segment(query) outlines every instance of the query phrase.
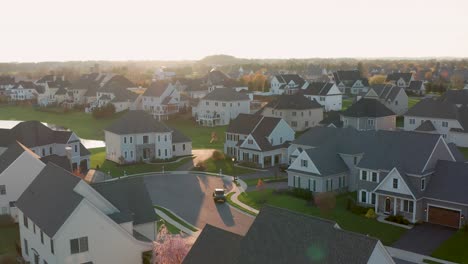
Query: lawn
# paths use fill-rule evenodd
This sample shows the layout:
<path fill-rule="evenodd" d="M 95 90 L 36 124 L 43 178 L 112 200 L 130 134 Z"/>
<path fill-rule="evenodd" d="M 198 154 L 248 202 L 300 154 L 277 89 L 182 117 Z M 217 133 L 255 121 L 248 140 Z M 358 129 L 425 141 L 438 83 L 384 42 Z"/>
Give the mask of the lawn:
<path fill-rule="evenodd" d="M 346 110 L 348 107 L 352 105 L 354 99 L 352 98 L 348 98 L 346 99 L 342 99 L 342 110 Z"/>
<path fill-rule="evenodd" d="M 408 100 L 408 109 L 412 108 L 413 106 L 419 102 L 422 98 L 420 97 L 409 97 Z"/>
<path fill-rule="evenodd" d="M 464 147 L 460 147 L 457 149 L 459 149 L 462 154 L 463 154 L 466 159 L 468 159 L 468 148 Z"/>
<path fill-rule="evenodd" d="M 199 230 L 195 228 L 194 228 L 190 225 L 189 225 L 184 221 L 165 208 L 163 207 L 157 206 L 153 206 L 157 209 L 161 211 L 173 220 L 190 230 L 195 232 Z"/>
<path fill-rule="evenodd" d="M 166 124 L 177 129 L 192 140 L 192 148 L 195 149 L 205 149 L 203 148 L 223 150 L 224 143 L 225 139 L 225 133 L 227 126 L 206 127 L 200 126 L 193 120 L 191 116 L 185 115 L 178 115 L 173 119 L 166 121 Z M 218 140 L 214 142 L 211 142 L 213 132 L 218 136 Z"/>
<path fill-rule="evenodd" d="M 52 112 L 44 112 L 35 110 L 32 106 L 0 106 L 0 120 L 21 120 L 19 121 L 35 120 L 60 126 L 70 129 L 76 133 L 79 137 L 87 139 L 104 140 L 104 134 L 103 129 L 119 117 L 121 116 L 121 113 L 115 115 L 115 117 L 107 119 L 94 119 L 91 114 L 88 114 L 81 111 L 71 111 L 66 113 Z"/>
<path fill-rule="evenodd" d="M 219 173 L 221 168 L 223 174 L 232 175 L 240 175 L 249 173 L 253 173 L 256 171 L 246 168 L 235 167 L 233 164 L 234 164 L 232 160 L 228 158 L 227 159 L 215 160 L 212 158 L 210 158 L 204 162 L 206 167 L 206 172 Z"/>
<path fill-rule="evenodd" d="M 163 166 L 165 171 L 172 171 L 178 169 L 182 165 L 192 159 L 192 157 L 187 157 L 180 160 L 176 162 L 161 164 L 146 164 L 148 163 L 129 165 L 121 166 L 116 163 L 109 161 L 105 159 L 105 148 L 90 149 L 91 155 L 92 153 L 90 160 L 91 164 L 91 168 L 97 168 L 98 165 L 100 170 L 106 173 L 110 172 L 110 175 L 113 177 L 123 176 L 125 171 L 127 175 L 134 174 L 149 172 L 159 172 L 163 170 Z"/>
<path fill-rule="evenodd" d="M 459 263 L 463 263 L 468 264 L 468 230 L 462 229 L 457 232 L 457 233 L 447 240 L 437 249 L 432 253 L 432 256 L 438 258 L 447 260 Z"/>
<path fill-rule="evenodd" d="M 273 176 L 269 177 L 263 177 L 262 179 L 264 183 L 279 182 L 287 182 L 288 177 L 278 177 Z M 256 179 L 247 179 L 243 180 L 247 185 L 248 186 L 256 186 L 258 183 L 259 178 L 254 178 Z"/>
<path fill-rule="evenodd" d="M 273 206 L 284 208 L 302 213 L 329 219 L 336 221 L 343 229 L 372 236 L 378 238 L 386 245 L 390 245 L 397 241 L 402 234 L 406 231 L 405 229 L 390 225 L 381 223 L 374 219 L 369 219 L 359 215 L 352 213 L 346 209 L 346 200 L 348 196 L 354 194 L 344 194 L 337 196 L 336 202 L 336 206 L 331 212 L 322 212 L 319 208 L 312 206 L 305 200 L 291 196 L 287 194 L 276 194 L 271 190 L 265 190 L 261 191 L 254 191 L 246 193 L 242 193 L 239 197 L 240 201 L 254 208 L 258 209 L 261 207 L 258 201 L 262 200 Z"/>
<path fill-rule="evenodd" d="M 20 240 L 19 239 L 19 232 L 18 225 L 16 224 L 11 224 L 7 225 L 4 225 L 0 226 L 0 256 L 2 255 L 6 255 L 15 256 L 16 254 L 15 243 Z"/>

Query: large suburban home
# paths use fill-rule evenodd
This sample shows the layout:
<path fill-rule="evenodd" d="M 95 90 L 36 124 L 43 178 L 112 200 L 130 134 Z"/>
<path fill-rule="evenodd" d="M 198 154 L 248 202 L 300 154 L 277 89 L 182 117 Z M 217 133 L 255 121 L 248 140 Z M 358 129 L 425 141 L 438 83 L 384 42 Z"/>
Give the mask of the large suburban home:
<path fill-rule="evenodd" d="M 264 206 L 256 218 L 245 236 L 232 233 L 207 224 L 182 262 L 184 264 L 212 263 L 243 264 L 272 263 L 295 263 L 299 264 L 314 263 L 327 263 L 331 264 L 354 263 L 383 264 L 391 264 L 395 263 L 391 256 L 384 246 L 378 239 L 368 236 L 344 230 L 336 222 L 312 216 L 270 206 Z"/>
<path fill-rule="evenodd" d="M 88 109 L 88 111 L 92 111 L 95 107 L 102 107 L 110 104 L 114 105 L 115 112 L 121 112 L 127 110 L 136 110 L 138 107 L 140 102 L 139 99 L 139 95 L 133 92 L 126 88 L 120 87 L 115 87 L 111 88 L 104 88 L 98 89 L 97 94 L 96 101 L 93 102 Z"/>
<path fill-rule="evenodd" d="M 468 147 L 468 106 L 459 104 L 464 101 L 459 101 L 455 94 L 451 94 L 451 93 L 439 99 L 423 99 L 411 108 L 404 116 L 404 130 L 440 134 L 445 138 L 447 142 L 451 142 L 461 147 Z M 462 93 L 458 94 L 461 98 Z"/>
<path fill-rule="evenodd" d="M 363 206 L 374 208 L 378 215 L 401 215 L 413 223 L 423 221 L 460 228 L 464 216 L 468 213 L 468 178 L 464 172 L 468 167 L 457 148 L 449 147 L 441 135 L 400 131 L 359 131 L 349 128 L 337 128 L 317 127 L 311 129 L 292 143 L 289 151 L 292 163 L 288 169 L 288 186 L 307 189 L 313 192 L 322 192 L 357 191 L 357 202 Z"/>
<path fill-rule="evenodd" d="M 364 93 L 357 97 L 357 99 L 363 98 L 371 98 L 379 100 L 381 103 L 398 115 L 403 115 L 408 109 L 408 97 L 405 91 L 405 89 L 391 84 L 378 84 L 376 85 L 371 85 L 366 93 Z"/>
<path fill-rule="evenodd" d="M 69 263 L 142 263 L 142 253 L 152 250 L 152 242 L 155 236 L 155 226 L 156 216 L 148 193 L 142 179 L 133 178 L 106 182 L 91 186 L 79 178 L 52 163 L 48 163 L 27 188 L 18 200 L 17 205 L 19 212 L 19 227 L 22 257 L 29 263 L 48 263 L 52 264 Z"/>
<path fill-rule="evenodd" d="M 419 80 L 412 80 L 409 85 L 406 89 L 409 92 L 413 94 L 421 96 L 425 95 L 426 91 L 425 85 L 423 81 Z"/>
<path fill-rule="evenodd" d="M 31 81 L 20 81 L 17 83 L 9 90 L 10 100 L 15 101 L 33 101 L 37 100 L 39 93 L 43 92 L 43 87 L 37 85 Z"/>
<path fill-rule="evenodd" d="M 285 93 L 288 94 L 293 94 L 307 87 L 307 81 L 297 74 L 279 74 L 273 76 L 270 82 L 271 86 L 269 91 L 273 94 L 280 95 Z"/>
<path fill-rule="evenodd" d="M 335 83 L 325 82 L 310 82 L 305 89 L 299 92 L 310 100 L 314 100 L 324 107 L 325 112 L 332 111 L 340 111 L 342 108 L 342 94 Z"/>
<path fill-rule="evenodd" d="M 391 83 L 399 87 L 406 89 L 410 86 L 410 82 L 414 81 L 413 73 L 409 72 L 399 72 L 395 73 L 392 73 L 387 75 L 386 82 Z"/>
<path fill-rule="evenodd" d="M 131 111 L 127 113 L 104 130 L 105 134 L 106 150 L 106 159 L 110 160 L 117 163 L 133 163 L 141 161 L 164 160 L 179 156 L 191 155 L 192 148 L 192 144 L 191 140 L 175 129 L 168 127 L 163 123 L 154 119 L 153 116 L 141 110 Z"/>
<path fill-rule="evenodd" d="M 203 126 L 217 126 L 228 125 L 232 119 L 235 119 L 238 115 L 242 113 L 246 114 L 250 113 L 250 99 L 248 95 L 244 93 L 238 92 L 231 88 L 216 88 L 201 99 L 200 99 L 197 106 L 192 107 L 192 114 L 195 118 L 197 123 Z"/>
<path fill-rule="evenodd" d="M 146 111 L 153 115 L 157 120 L 168 120 L 170 115 L 178 113 L 181 99 L 180 93 L 173 84 L 163 81 L 155 81 L 145 91 L 142 96 L 142 108 Z"/>
<path fill-rule="evenodd" d="M 47 75 L 40 79 L 41 80 L 36 81 L 36 85 L 43 87 L 42 91 L 38 94 L 38 99 L 37 97 L 38 104 L 42 106 L 46 106 L 52 104 L 57 103 L 57 97 L 54 95 L 61 89 L 66 90 L 70 85 L 69 81 L 65 80 L 64 76 Z M 63 91 L 60 92 L 63 93 Z"/>
<path fill-rule="evenodd" d="M 383 104 L 376 98 L 363 98 L 353 104 L 347 109 L 341 113 L 341 120 L 343 123 L 343 127 L 352 127 L 358 130 L 394 130 L 396 127 L 396 114 L 391 110 Z"/>
<path fill-rule="evenodd" d="M 15 86 L 16 82 L 15 78 L 14 76 L 4 75 L 0 75 L 0 95 L 4 94 L 7 91 L 11 89 Z"/>
<path fill-rule="evenodd" d="M 284 94 L 279 96 L 274 100 L 268 103 L 262 110 L 261 115 L 271 117 L 276 117 L 284 119 L 294 131 L 303 131 L 311 127 L 318 125 L 323 118 L 323 107 L 316 101 L 307 99 L 304 95 L 300 94 L 288 95 Z"/>
<path fill-rule="evenodd" d="M 337 71 L 333 73 L 332 79 L 338 87 L 342 93 L 347 94 L 358 94 L 364 92 L 368 90 L 369 83 L 367 78 L 362 77 L 360 71 L 356 70 L 340 70 L 342 71 Z"/>
<path fill-rule="evenodd" d="M 83 173 L 87 171 L 90 167 L 90 152 L 84 147 L 79 138 L 73 131 L 64 131 L 54 130 L 37 121 L 26 121 L 18 124 L 14 127 L 10 129 L 0 129 L 0 154 L 8 149 L 9 145 L 17 141 L 29 149 L 41 158 L 50 157 L 52 158 L 56 156 L 68 158 L 71 164 L 72 171 Z"/>
<path fill-rule="evenodd" d="M 224 146 L 224 152 L 229 156 L 235 157 L 240 162 L 252 162 L 261 167 L 268 167 L 284 163 L 287 163 L 288 151 L 289 143 L 294 140 L 295 131 L 282 119 L 275 117 L 267 117 L 260 115 L 244 114 L 240 114 L 237 118 L 231 121 L 226 131 L 226 140 Z"/>

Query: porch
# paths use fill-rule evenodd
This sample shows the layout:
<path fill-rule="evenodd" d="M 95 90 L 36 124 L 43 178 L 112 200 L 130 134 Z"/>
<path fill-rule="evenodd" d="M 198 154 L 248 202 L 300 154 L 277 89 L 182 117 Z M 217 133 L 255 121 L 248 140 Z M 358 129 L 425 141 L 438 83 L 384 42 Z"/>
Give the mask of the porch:
<path fill-rule="evenodd" d="M 251 151 L 247 151 L 243 149 L 239 149 L 238 154 L 238 160 L 241 161 L 252 162 L 257 164 L 262 168 L 273 167 L 273 166 L 281 164 L 283 159 L 283 154 L 281 153 L 268 153 L 268 154 L 261 152 Z"/>
<path fill-rule="evenodd" d="M 412 223 L 414 223 L 417 221 L 416 214 L 416 200 L 412 197 L 408 195 L 403 195 L 399 196 L 393 195 L 386 193 L 385 194 L 381 193 L 372 193 L 375 197 L 374 209 L 377 214 L 386 216 L 389 215 L 402 215 L 406 219 Z"/>
<path fill-rule="evenodd" d="M 163 121 L 168 120 L 170 115 L 175 114 L 179 112 L 179 108 L 178 104 L 168 104 L 164 105 L 161 105 L 161 107 L 157 107 L 156 109 L 152 109 L 152 113 L 155 119 L 161 121 Z"/>
<path fill-rule="evenodd" d="M 221 118 L 220 114 L 214 113 L 213 114 L 209 114 L 197 115 L 196 120 L 196 121 L 199 125 L 206 126 L 214 126 L 221 125 Z"/>

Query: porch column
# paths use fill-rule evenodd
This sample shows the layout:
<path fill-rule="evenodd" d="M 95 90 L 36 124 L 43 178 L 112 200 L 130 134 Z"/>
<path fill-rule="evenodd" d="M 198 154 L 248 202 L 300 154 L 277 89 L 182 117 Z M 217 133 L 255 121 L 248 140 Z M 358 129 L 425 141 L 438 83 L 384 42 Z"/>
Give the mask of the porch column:
<path fill-rule="evenodd" d="M 378 211 L 378 201 L 379 195 L 378 194 L 374 194 L 376 195 L 375 206 L 374 204 L 375 209 L 374 210 L 376 214 Z"/>
<path fill-rule="evenodd" d="M 394 202 L 393 211 L 393 215 L 396 215 L 397 214 L 396 207 L 397 203 L 397 199 L 398 198 L 394 197 Z"/>
<path fill-rule="evenodd" d="M 413 212 L 412 219 L 412 223 L 415 223 L 416 207 L 416 202 L 414 199 L 413 204 Z"/>
<path fill-rule="evenodd" d="M 274 166 L 275 164 L 275 155 L 270 156 L 272 157 L 272 160 L 271 165 Z"/>

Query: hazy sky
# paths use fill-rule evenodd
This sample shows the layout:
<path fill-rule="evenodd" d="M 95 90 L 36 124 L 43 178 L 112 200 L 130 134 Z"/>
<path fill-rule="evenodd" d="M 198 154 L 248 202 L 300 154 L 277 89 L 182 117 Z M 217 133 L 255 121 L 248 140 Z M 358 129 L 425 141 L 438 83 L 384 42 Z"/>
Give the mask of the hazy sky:
<path fill-rule="evenodd" d="M 0 61 L 100 60 L 183 59 L 197 59 L 214 54 L 226 54 L 248 58 L 361 57 L 381 57 L 468 56 L 468 0 L 289 0 L 285 1 L 267 0 L 163 0 L 81 0 L 77 1 L 63 0 L 2 0 L 0 20 Z"/>

